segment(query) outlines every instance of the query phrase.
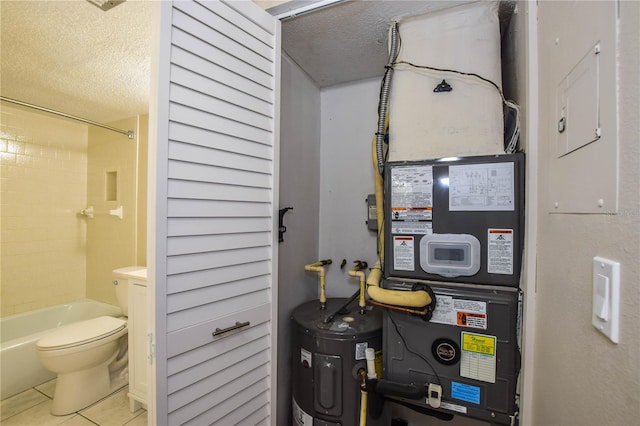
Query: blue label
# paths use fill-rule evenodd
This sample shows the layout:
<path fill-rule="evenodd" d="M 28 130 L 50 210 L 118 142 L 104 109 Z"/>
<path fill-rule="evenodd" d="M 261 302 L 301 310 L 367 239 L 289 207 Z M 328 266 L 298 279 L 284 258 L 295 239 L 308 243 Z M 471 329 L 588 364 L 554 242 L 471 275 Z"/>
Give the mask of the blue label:
<path fill-rule="evenodd" d="M 455 382 L 451 382 L 451 396 L 456 399 L 480 405 L 480 388 L 475 386 Z"/>

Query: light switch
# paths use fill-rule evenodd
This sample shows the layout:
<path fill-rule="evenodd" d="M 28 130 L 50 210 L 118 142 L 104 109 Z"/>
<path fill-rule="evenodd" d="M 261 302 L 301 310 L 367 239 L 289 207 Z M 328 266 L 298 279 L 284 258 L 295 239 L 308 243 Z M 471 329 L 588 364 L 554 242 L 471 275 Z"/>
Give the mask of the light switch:
<path fill-rule="evenodd" d="M 594 287 L 594 313 L 601 319 L 607 321 L 609 318 L 608 312 L 609 310 L 609 278 L 601 274 L 596 274 L 595 278 Z"/>
<path fill-rule="evenodd" d="M 594 327 L 607 336 L 615 343 L 618 343 L 619 335 L 619 306 L 620 284 L 620 263 L 599 257 L 593 257 L 593 292 L 592 323 Z"/>

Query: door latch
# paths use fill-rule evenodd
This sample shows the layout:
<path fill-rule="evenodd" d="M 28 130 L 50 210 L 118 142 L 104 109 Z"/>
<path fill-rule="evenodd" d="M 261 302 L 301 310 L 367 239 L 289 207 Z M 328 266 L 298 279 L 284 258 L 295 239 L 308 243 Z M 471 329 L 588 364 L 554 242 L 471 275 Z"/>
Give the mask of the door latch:
<path fill-rule="evenodd" d="M 292 210 L 293 210 L 293 207 L 287 207 L 279 210 L 279 242 L 283 242 L 284 240 L 284 233 L 285 233 L 287 229 L 284 225 L 284 216 L 287 211 Z"/>

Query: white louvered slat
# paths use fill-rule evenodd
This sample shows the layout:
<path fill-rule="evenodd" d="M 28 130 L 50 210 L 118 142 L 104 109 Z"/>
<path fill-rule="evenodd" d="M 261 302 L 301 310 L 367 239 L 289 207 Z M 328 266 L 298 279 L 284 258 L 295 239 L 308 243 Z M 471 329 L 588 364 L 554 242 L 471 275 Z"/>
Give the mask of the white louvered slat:
<path fill-rule="evenodd" d="M 212 135 L 210 131 L 204 129 L 196 128 L 172 121 L 169 125 L 169 135 L 172 140 L 191 144 L 192 145 L 206 147 L 222 151 L 235 153 L 258 158 L 270 160 L 273 155 L 273 151 L 272 147 L 254 142 L 233 137 L 219 132 Z M 170 142 L 170 151 L 174 144 Z M 183 159 L 178 156 L 177 159 Z"/>
<path fill-rule="evenodd" d="M 224 12 L 227 7 L 218 3 L 185 3 L 177 4 L 178 8 L 187 15 L 201 19 L 203 23 L 212 28 L 243 46 L 259 54 L 267 60 L 273 62 L 270 44 L 272 43 L 267 44 L 227 20 Z M 208 14 L 205 8 L 212 12 Z M 226 15 L 232 19 L 234 18 L 230 15 Z"/>
<path fill-rule="evenodd" d="M 259 339 L 269 339 L 269 327 L 267 322 L 251 327 L 241 333 L 236 333 L 215 342 L 215 344 L 207 344 L 193 349 L 169 360 L 168 367 L 168 372 L 170 376 L 174 375 L 199 365 L 205 363 L 234 349 Z"/>
<path fill-rule="evenodd" d="M 250 247 L 241 249 L 229 250 L 223 250 L 180 256 L 172 256 L 167 264 L 167 271 L 171 274 L 178 274 L 191 271 L 223 267 L 224 266 L 244 264 L 266 260 L 270 259 L 270 251 L 269 247 Z"/>
<path fill-rule="evenodd" d="M 245 308 L 257 307 L 263 305 L 270 295 L 268 290 L 260 290 L 258 289 L 243 295 L 206 304 L 193 306 L 188 309 L 183 310 L 173 313 L 169 313 L 167 317 L 167 330 L 172 331 L 191 326 L 192 324 L 217 318 L 226 315 L 230 315 L 237 312 L 238 306 Z M 194 300 L 199 300 L 196 292 Z M 168 305 L 172 304 L 170 299 Z"/>
<path fill-rule="evenodd" d="M 269 386 L 268 378 L 259 378 L 263 375 L 263 371 L 257 370 L 245 374 L 238 377 L 238 379 L 223 386 L 195 401 L 170 413 L 169 418 L 169 424 L 190 424 L 200 426 L 204 424 L 214 424 L 223 416 L 234 410 L 239 410 L 247 401 L 265 391 Z M 190 418 L 194 413 L 202 413 L 195 417 Z M 268 366 L 264 365 L 263 370 L 268 370 Z M 212 423 L 203 423 L 204 419 Z M 241 373 L 234 370 L 235 375 Z"/>
<path fill-rule="evenodd" d="M 240 121 L 245 124 L 265 130 L 271 131 L 271 118 L 227 101 L 209 95 L 202 92 L 206 87 L 202 81 L 194 80 L 189 83 L 189 88 L 176 84 L 171 84 L 172 97 L 176 103 L 183 104 L 188 104 L 193 108 L 207 112 L 211 114 L 231 120 Z"/>
<path fill-rule="evenodd" d="M 209 76 L 206 77 L 195 72 L 193 68 L 188 70 L 172 64 L 171 70 L 172 76 L 172 81 L 178 85 L 196 87 L 204 94 L 220 99 L 224 99 L 232 104 L 268 117 L 272 107 L 270 103 L 228 85 L 222 77 L 218 79 L 213 79 Z"/>
<path fill-rule="evenodd" d="M 264 275 L 269 275 L 271 270 L 269 261 L 263 261 L 261 262 L 254 262 L 249 264 L 229 265 L 220 268 L 210 269 L 199 271 L 191 271 L 181 274 L 174 274 L 167 278 L 167 294 L 171 294 L 180 292 L 219 284 Z"/>
<path fill-rule="evenodd" d="M 267 203 L 244 202 L 215 200 L 195 200 L 171 199 L 168 205 L 168 212 L 170 217 L 263 217 L 269 217 L 271 212 Z"/>
<path fill-rule="evenodd" d="M 257 423 L 252 421 L 246 414 L 248 412 L 254 412 L 267 404 L 268 398 L 268 394 L 264 393 L 258 395 L 243 405 L 242 410 L 234 410 L 225 416 L 219 419 L 220 424 L 236 425 L 240 424 L 245 425 L 254 425 Z"/>
<path fill-rule="evenodd" d="M 269 202 L 271 198 L 271 190 L 266 188 L 239 187 L 234 185 L 181 181 L 172 180 L 168 182 L 168 193 L 171 198 L 183 198 L 196 199 L 242 201 Z"/>
<path fill-rule="evenodd" d="M 207 362 L 197 365 L 172 376 L 169 380 L 169 392 L 176 394 L 192 385 L 194 381 L 198 381 L 198 385 L 202 390 L 199 392 L 194 392 L 196 395 L 210 392 L 216 389 L 220 386 L 219 377 L 216 377 L 221 371 L 233 366 L 242 371 L 248 371 L 267 363 L 268 360 L 269 338 L 261 338 L 263 339 L 254 340 L 221 355 L 217 357 L 208 359 Z M 180 401 L 176 401 L 176 404 L 185 404 L 192 401 L 192 392 L 197 389 L 193 387 L 188 392 L 184 392 Z M 246 359 L 247 353 L 256 354 Z"/>
<path fill-rule="evenodd" d="M 262 173 L 272 173 L 272 163 L 266 159 L 240 153 L 188 144 L 187 143 L 173 142 L 169 147 L 170 156 L 175 160 L 187 161 L 194 162 L 194 158 L 198 164 L 204 164 L 229 168 L 233 169 L 237 168 L 238 164 L 243 164 L 243 170 L 252 171 Z"/>
<path fill-rule="evenodd" d="M 233 6 L 227 2 L 207 2 L 203 5 L 220 16 L 245 32 L 268 46 L 273 46 L 275 41 L 274 36 L 275 29 L 273 19 L 259 20 L 256 25 L 252 25 L 255 21 L 255 17 L 248 18 L 242 13 L 239 15 L 237 10 L 234 10 Z"/>
<path fill-rule="evenodd" d="M 158 372 L 167 372 L 167 377 L 158 381 L 158 424 L 233 424 L 246 421 L 256 423 L 269 419 L 272 407 L 271 388 L 274 382 L 271 370 L 273 317 L 272 299 L 277 251 L 275 227 L 277 218 L 276 188 L 278 167 L 276 163 L 278 126 L 279 46 L 280 23 L 250 1 L 181 0 L 162 4 L 160 64 L 159 99 L 158 116 L 167 121 L 158 123 L 157 175 L 160 179 L 157 193 L 156 252 L 163 256 L 154 269 L 156 274 L 157 328 Z M 250 325 L 215 338 L 212 332 L 246 322 Z"/>
<path fill-rule="evenodd" d="M 243 419 L 238 422 L 231 424 L 240 425 L 259 425 L 269 417 L 269 404 L 264 404 L 252 413 Z M 259 405 L 258 399 L 253 399 L 250 404 L 255 405 Z M 221 421 L 226 421 L 226 418 Z"/>
<path fill-rule="evenodd" d="M 199 290 L 181 292 L 181 293 L 169 296 L 167 309 L 169 313 L 178 312 L 193 306 L 193 298 L 196 297 L 201 305 L 223 301 L 246 294 L 250 294 L 259 290 L 267 289 L 268 285 L 263 278 L 259 276 L 252 278 L 205 287 Z"/>
<path fill-rule="evenodd" d="M 171 69 L 182 68 L 179 64 L 189 64 L 188 70 L 205 77 L 213 83 L 217 82 L 230 87 L 236 91 L 255 98 L 269 105 L 273 105 L 273 93 L 271 89 L 253 81 L 204 57 L 198 56 L 187 50 L 175 44 L 170 51 L 174 62 L 171 66 Z M 183 83 L 182 76 L 179 75 L 176 82 Z M 235 101 L 234 98 L 229 101 Z"/>
<path fill-rule="evenodd" d="M 243 170 L 223 168 L 207 165 L 174 161 L 170 161 L 168 172 L 170 178 L 178 180 L 187 180 L 201 182 L 222 183 L 242 186 L 271 188 L 271 179 L 270 175 L 264 176 L 266 174 Z"/>
<path fill-rule="evenodd" d="M 252 233 L 212 235 L 194 236 L 172 238 L 168 246 L 168 253 L 173 256 L 200 253 L 211 252 L 213 247 L 223 247 L 228 250 L 264 246 L 268 246 L 271 242 L 269 232 L 256 232 Z"/>
<path fill-rule="evenodd" d="M 241 38 L 251 40 L 258 43 L 252 43 L 254 48 L 258 46 L 259 42 L 251 37 L 245 32 L 236 27 L 228 26 L 233 29 L 229 35 L 221 32 L 225 29 L 214 25 L 218 17 L 214 14 L 203 13 L 203 8 L 192 2 L 185 2 L 183 3 L 177 3 L 176 13 L 174 13 L 174 26 L 210 44 L 247 63 L 252 65 L 257 69 L 263 72 L 271 69 L 271 62 L 268 57 L 268 51 L 264 56 L 252 50 L 243 44 L 241 39 L 237 41 L 233 38 Z"/>
<path fill-rule="evenodd" d="M 264 303 L 254 308 L 243 310 L 236 309 L 236 313 L 222 317 L 218 317 L 214 319 L 195 323 L 191 326 L 171 332 L 167 334 L 167 354 L 170 358 L 207 344 L 214 342 L 211 334 L 218 328 L 224 329 L 235 324 L 237 322 L 244 322 L 249 321 L 252 327 L 269 321 L 270 315 L 270 304 Z M 224 341 L 225 337 L 219 341 Z"/>
<path fill-rule="evenodd" d="M 241 218 L 237 217 L 227 218 L 209 217 L 211 218 L 177 218 L 168 220 L 168 236 L 202 235 L 211 234 L 224 234 L 254 232 L 268 232 L 271 228 L 271 220 L 268 218 Z"/>
<path fill-rule="evenodd" d="M 268 379 L 263 379 L 243 389 L 239 392 L 228 399 L 209 409 L 200 416 L 193 419 L 186 424 L 195 426 L 202 425 L 202 419 L 212 419 L 215 424 L 225 425 L 222 419 L 228 414 L 233 412 L 244 413 L 246 404 L 250 401 L 261 396 L 263 403 L 268 403 L 269 394 L 265 391 L 269 388 L 269 383 Z M 239 387 L 229 387 L 234 390 Z"/>
<path fill-rule="evenodd" d="M 174 393 L 191 385 L 195 382 L 204 380 L 233 365 L 243 360 L 247 352 L 266 354 L 269 347 L 269 338 L 265 336 L 259 339 L 253 340 L 235 348 L 216 357 L 210 358 L 204 362 L 182 372 L 172 375 L 169 381 L 169 392 Z M 209 383 L 208 386 L 214 387 L 216 383 Z M 247 368 L 247 364 L 242 367 Z"/>
<path fill-rule="evenodd" d="M 235 137 L 269 145 L 271 144 L 272 135 L 270 131 L 258 128 L 242 123 L 217 116 L 215 114 L 185 106 L 181 104 L 170 104 L 169 118 L 173 121 L 213 131 L 223 132 L 228 135 Z"/>
<path fill-rule="evenodd" d="M 195 35 L 191 33 L 192 29 L 188 27 L 182 28 L 178 28 L 174 27 L 172 36 L 173 44 L 185 50 L 189 50 L 206 59 L 214 63 L 223 64 L 225 68 L 232 70 L 243 77 L 260 85 L 266 88 L 269 87 L 271 76 L 268 74 L 259 70 L 248 63 L 228 53 L 223 50 L 200 39 Z M 194 29 L 197 30 L 199 23 L 194 23 Z"/>

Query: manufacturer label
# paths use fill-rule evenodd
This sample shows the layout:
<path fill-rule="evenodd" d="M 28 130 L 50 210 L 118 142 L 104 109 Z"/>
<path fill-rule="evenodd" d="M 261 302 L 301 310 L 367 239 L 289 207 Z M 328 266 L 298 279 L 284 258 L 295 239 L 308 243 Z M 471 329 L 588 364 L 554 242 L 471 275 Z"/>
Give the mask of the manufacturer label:
<path fill-rule="evenodd" d="M 355 348 L 355 360 L 359 360 L 366 359 L 366 357 L 365 352 L 368 347 L 368 342 L 359 342 L 361 343 L 356 343 Z"/>
<path fill-rule="evenodd" d="M 301 409 L 298 405 L 294 398 L 292 398 L 292 404 L 293 418 L 296 425 L 301 426 L 313 426 L 313 417 Z"/>
<path fill-rule="evenodd" d="M 451 365 L 457 363 L 459 359 L 460 355 L 460 351 L 459 347 L 457 343 L 449 339 L 444 338 L 440 338 L 435 340 L 432 344 L 431 350 L 434 357 L 438 362 L 444 365 Z"/>
<path fill-rule="evenodd" d="M 433 175 L 432 166 L 416 166 L 414 167 L 403 167 L 393 168 L 391 172 L 391 212 L 393 220 L 431 220 L 432 216 L 433 196 Z"/>
<path fill-rule="evenodd" d="M 491 383 L 495 383 L 496 377 L 496 349 L 497 339 L 495 336 L 483 335 L 474 333 L 462 332 L 461 337 L 462 344 L 461 349 L 460 376 Z"/>
<path fill-rule="evenodd" d="M 478 405 L 480 404 L 480 388 L 475 386 L 465 384 L 451 381 L 451 394 L 452 398 L 453 398 Z"/>
<path fill-rule="evenodd" d="M 415 271 L 414 248 L 414 237 L 410 236 L 393 236 L 394 258 L 394 270 Z"/>
<path fill-rule="evenodd" d="M 488 273 L 513 275 L 513 229 L 488 229 L 487 268 Z"/>
<path fill-rule="evenodd" d="M 464 327 L 482 329 L 487 329 L 487 323 L 486 302 L 462 299 L 456 299 L 450 296 L 436 294 L 437 303 L 432 317 L 431 322 L 453 325 Z"/>

